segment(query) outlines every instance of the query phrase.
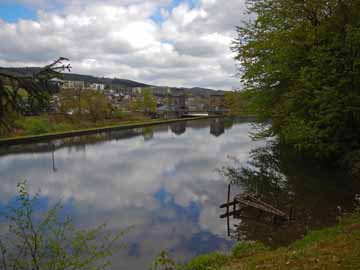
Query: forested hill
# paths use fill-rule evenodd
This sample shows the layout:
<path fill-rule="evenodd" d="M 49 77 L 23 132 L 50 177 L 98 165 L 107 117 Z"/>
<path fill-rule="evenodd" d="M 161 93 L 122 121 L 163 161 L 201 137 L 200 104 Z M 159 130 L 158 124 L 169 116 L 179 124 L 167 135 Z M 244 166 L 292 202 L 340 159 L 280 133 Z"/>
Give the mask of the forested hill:
<path fill-rule="evenodd" d="M 198 87 L 188 88 L 181 88 L 162 86 L 155 86 L 135 81 L 124 79 L 112 78 L 98 77 L 89 75 L 85 75 L 70 73 L 64 73 L 62 79 L 67 80 L 78 81 L 82 81 L 90 83 L 100 83 L 114 86 L 115 87 L 123 88 L 144 87 L 154 87 L 156 93 L 164 93 L 170 88 L 172 92 L 179 93 L 183 92 L 190 93 L 195 96 L 203 95 L 218 94 L 224 92 L 220 90 L 215 90 L 211 89 Z M 0 69 L 4 69 L 25 75 L 26 74 L 33 74 L 41 69 L 37 67 L 13 68 L 0 68 Z"/>

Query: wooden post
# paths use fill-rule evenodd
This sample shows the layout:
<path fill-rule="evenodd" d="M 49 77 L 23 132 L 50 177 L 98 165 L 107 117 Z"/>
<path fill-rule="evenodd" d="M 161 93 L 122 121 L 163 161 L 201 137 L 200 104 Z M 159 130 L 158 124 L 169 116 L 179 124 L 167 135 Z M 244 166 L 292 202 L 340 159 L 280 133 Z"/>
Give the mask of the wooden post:
<path fill-rule="evenodd" d="M 230 184 L 228 184 L 228 188 L 227 201 L 226 211 L 227 215 L 227 226 L 228 236 L 230 236 L 230 223 L 229 210 L 230 196 L 230 192 L 231 188 Z"/>

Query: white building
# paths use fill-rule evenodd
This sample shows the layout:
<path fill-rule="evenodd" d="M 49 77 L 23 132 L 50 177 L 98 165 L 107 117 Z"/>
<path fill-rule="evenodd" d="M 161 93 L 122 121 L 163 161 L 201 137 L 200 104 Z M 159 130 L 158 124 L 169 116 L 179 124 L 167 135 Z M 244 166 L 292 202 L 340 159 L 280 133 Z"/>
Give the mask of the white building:
<path fill-rule="evenodd" d="M 90 84 L 90 89 L 96 90 L 99 91 L 104 91 L 105 87 L 105 86 L 106 85 L 97 83 L 94 83 Z"/>
<path fill-rule="evenodd" d="M 83 89 L 85 88 L 85 84 L 84 81 L 68 81 L 64 80 L 62 84 L 62 88 L 67 89 Z"/>
<path fill-rule="evenodd" d="M 141 94 L 143 89 L 141 88 L 143 87 L 133 87 L 132 89 L 132 93 L 135 94 Z"/>

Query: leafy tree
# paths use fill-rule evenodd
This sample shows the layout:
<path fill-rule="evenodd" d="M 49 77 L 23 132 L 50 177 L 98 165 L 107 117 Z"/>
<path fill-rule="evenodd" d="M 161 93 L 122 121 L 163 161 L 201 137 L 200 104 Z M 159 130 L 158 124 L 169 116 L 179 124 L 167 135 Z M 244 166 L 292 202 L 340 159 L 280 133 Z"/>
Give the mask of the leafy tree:
<path fill-rule="evenodd" d="M 59 59 L 35 72 L 29 74 L 16 72 L 10 69 L 6 69 L 0 68 L 0 134 L 10 130 L 12 126 L 14 117 L 17 115 L 22 115 L 35 109 L 39 110 L 49 105 L 49 94 L 51 86 L 49 83 L 49 79 L 60 76 L 60 71 L 70 70 L 72 66 L 62 64 L 63 61 L 69 61 L 65 58 L 59 58 Z"/>
<path fill-rule="evenodd" d="M 66 115 L 70 114 L 71 115 L 75 115 L 77 118 L 81 118 L 86 107 L 87 106 L 85 98 L 85 89 L 80 88 L 77 88 L 73 89 L 67 89 L 61 90 L 59 98 L 59 102 L 60 104 L 59 108 L 61 112 L 62 113 Z"/>
<path fill-rule="evenodd" d="M 105 118 L 110 114 L 112 110 L 111 103 L 103 93 L 95 90 L 87 89 L 75 88 L 77 89 L 65 89 L 61 91 L 60 98 L 60 111 L 64 114 L 69 114 L 74 115 L 76 119 L 81 119 L 84 117 L 89 117 L 92 121 L 96 122 Z"/>
<path fill-rule="evenodd" d="M 107 230 L 105 225 L 101 225 L 95 228 L 80 230 L 76 229 L 70 218 L 62 217 L 61 212 L 62 207 L 61 202 L 57 204 L 47 212 L 41 214 L 38 210 L 39 206 L 39 193 L 32 198 L 27 191 L 25 182 L 18 185 L 18 194 L 15 206 L 8 209 L 2 216 L 3 220 L 8 226 L 8 232 L 0 236 L 0 269 L 7 270 L 46 270 L 50 269 L 57 270 L 74 269 L 78 270 L 85 269 L 102 270 L 107 268 L 110 264 L 110 256 L 119 248 L 123 248 L 118 243 L 124 232 L 114 234 Z"/>
<path fill-rule="evenodd" d="M 233 49 L 236 53 L 236 60 L 240 63 L 243 83 L 246 91 L 253 96 L 253 103 L 262 119 L 272 118 L 272 126 L 268 134 L 277 133 L 282 142 L 294 145 L 297 149 L 308 151 L 323 159 L 336 161 L 340 156 L 344 159 L 355 161 L 360 155 L 360 11 L 360 2 L 355 0 L 344 1 L 340 0 L 248 0 L 248 9 L 255 19 L 241 27 L 237 27 L 238 37 L 234 42 Z"/>
<path fill-rule="evenodd" d="M 142 110 L 148 113 L 151 113 L 156 112 L 156 100 L 151 90 L 149 89 L 145 89 L 142 93 L 142 102 L 143 100 L 142 106 Z"/>
<path fill-rule="evenodd" d="M 147 113 L 152 113 L 156 112 L 156 99 L 150 89 L 144 89 L 140 97 L 132 101 L 129 106 L 131 111 L 141 111 Z"/>
<path fill-rule="evenodd" d="M 99 120 L 104 119 L 110 114 L 112 110 L 110 101 L 108 99 L 103 93 L 95 90 L 88 90 L 86 94 L 85 100 L 86 100 L 87 109 L 91 119 L 95 122 Z"/>
<path fill-rule="evenodd" d="M 141 107 L 141 100 L 136 98 L 137 99 L 132 99 L 129 103 L 129 110 L 133 112 L 138 111 L 140 111 Z"/>

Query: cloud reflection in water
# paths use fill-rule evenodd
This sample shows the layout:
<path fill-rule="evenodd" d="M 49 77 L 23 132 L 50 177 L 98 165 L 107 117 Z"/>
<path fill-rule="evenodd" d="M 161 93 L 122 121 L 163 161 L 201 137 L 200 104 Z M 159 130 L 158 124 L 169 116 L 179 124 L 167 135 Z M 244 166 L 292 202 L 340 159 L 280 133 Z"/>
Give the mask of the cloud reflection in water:
<path fill-rule="evenodd" d="M 216 249 L 226 249 L 231 244 L 226 237 L 225 224 L 218 218 L 220 214 L 219 204 L 223 201 L 227 183 L 215 170 L 223 165 L 229 155 L 238 157 L 241 161 L 247 161 L 250 150 L 264 143 L 254 142 L 248 137 L 251 124 L 238 122 L 230 129 L 224 130 L 223 125 L 210 127 L 209 121 L 188 122 L 186 127 L 180 124 L 157 127 L 152 131 L 147 129 L 141 137 L 141 132 L 127 138 L 107 139 L 100 143 L 84 144 L 59 148 L 53 151 L 54 165 L 51 151 L 38 152 L 35 148 L 32 152 L 3 155 L 0 159 L 1 191 L 0 202 L 4 204 L 14 195 L 17 182 L 27 178 L 32 193 L 40 188 L 43 195 L 53 203 L 61 198 L 75 209 L 71 213 L 76 213 L 75 220 L 79 225 L 89 226 L 105 222 L 116 229 L 135 224 L 134 228 L 126 237 L 126 241 L 130 244 L 128 249 L 115 259 L 114 269 L 146 269 L 151 260 L 162 250 L 168 250 L 180 258 L 188 258 L 203 252 L 209 252 Z"/>

